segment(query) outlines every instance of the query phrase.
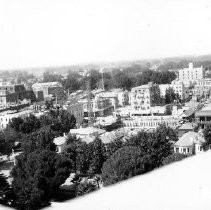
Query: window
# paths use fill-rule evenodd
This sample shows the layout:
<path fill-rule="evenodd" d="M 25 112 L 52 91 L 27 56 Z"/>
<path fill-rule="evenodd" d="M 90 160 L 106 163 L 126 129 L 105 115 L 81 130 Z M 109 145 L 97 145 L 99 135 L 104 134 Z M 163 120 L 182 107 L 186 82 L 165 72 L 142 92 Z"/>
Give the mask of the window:
<path fill-rule="evenodd" d="M 186 153 L 186 148 L 183 148 L 183 153 Z"/>
<path fill-rule="evenodd" d="M 176 153 L 179 153 L 179 148 L 176 148 Z"/>
<path fill-rule="evenodd" d="M 187 150 L 188 154 L 190 151 L 190 149 L 188 147 Z"/>

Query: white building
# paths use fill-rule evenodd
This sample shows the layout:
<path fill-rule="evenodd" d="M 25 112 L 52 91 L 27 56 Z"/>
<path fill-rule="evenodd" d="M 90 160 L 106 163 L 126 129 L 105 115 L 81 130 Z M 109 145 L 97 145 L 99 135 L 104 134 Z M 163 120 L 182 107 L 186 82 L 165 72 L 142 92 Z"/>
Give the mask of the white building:
<path fill-rule="evenodd" d="M 117 95 L 118 101 L 118 105 L 123 107 L 129 104 L 129 93 L 126 89 L 125 91 L 121 89 L 112 89 L 111 92 L 115 93 Z"/>
<path fill-rule="evenodd" d="M 58 154 L 59 153 L 63 152 L 64 148 L 65 150 L 67 140 L 67 136 L 63 135 L 65 136 L 61 136 L 54 138 L 54 140 L 53 141 L 56 146 L 56 150 Z"/>
<path fill-rule="evenodd" d="M 177 93 L 182 100 L 188 98 L 189 96 L 189 88 L 185 86 L 183 82 L 181 81 L 175 80 L 170 84 L 163 84 L 159 85 L 160 91 L 160 93 L 161 97 L 165 97 L 166 91 L 167 89 L 171 88 L 173 89 L 175 93 Z"/>
<path fill-rule="evenodd" d="M 179 118 L 171 116 L 141 116 L 143 117 L 138 117 L 130 118 L 123 120 L 123 124 L 125 128 L 143 129 L 156 129 L 159 125 L 164 124 L 167 126 L 174 128 L 176 128 L 179 124 Z"/>
<path fill-rule="evenodd" d="M 179 70 L 179 80 L 182 81 L 186 82 L 191 81 L 195 81 L 200 79 L 204 79 L 204 68 L 202 66 L 198 68 L 194 67 L 193 68 L 193 63 L 189 63 L 189 67 L 188 68 L 184 68 Z"/>
<path fill-rule="evenodd" d="M 47 82 L 45 83 L 36 83 L 32 85 L 32 88 L 35 93 L 40 91 L 44 91 L 43 92 L 44 99 L 45 98 L 49 97 L 49 96 L 51 93 L 49 91 L 50 88 L 60 88 L 58 89 L 62 88 L 62 87 L 61 83 L 57 82 Z"/>
<path fill-rule="evenodd" d="M 1 130 L 5 129 L 8 124 L 12 118 L 22 117 L 26 117 L 30 115 L 31 114 L 33 114 L 33 111 L 31 110 L 25 110 L 27 111 L 16 112 L 18 113 L 10 112 L 4 112 L 0 113 L 0 130 Z"/>
<path fill-rule="evenodd" d="M 155 94 L 157 94 L 156 91 L 157 85 L 155 85 L 151 83 L 150 83 L 146 85 L 140 85 L 142 86 L 135 87 L 131 89 L 130 98 L 130 103 L 133 108 L 139 110 L 149 110 L 152 104 L 152 100 L 153 100 Z"/>
<path fill-rule="evenodd" d="M 199 96 L 199 97 L 203 95 L 208 96 L 210 95 L 211 87 L 211 79 L 208 78 L 206 79 L 197 80 L 193 90 L 192 91 L 194 96 Z"/>
<path fill-rule="evenodd" d="M 94 139 L 102 134 L 104 134 L 106 131 L 105 130 L 93 127 L 86 127 L 86 128 L 70 129 L 70 130 L 69 134 L 74 135 L 78 138 L 79 138 L 83 141 L 87 143 L 89 143 L 93 141 L 94 141 Z"/>
<path fill-rule="evenodd" d="M 198 133 L 191 131 L 189 131 L 181 136 L 178 141 L 174 144 L 174 151 L 175 153 L 188 154 L 197 154 L 203 152 L 202 143 L 205 142 L 204 138 L 202 133 Z"/>

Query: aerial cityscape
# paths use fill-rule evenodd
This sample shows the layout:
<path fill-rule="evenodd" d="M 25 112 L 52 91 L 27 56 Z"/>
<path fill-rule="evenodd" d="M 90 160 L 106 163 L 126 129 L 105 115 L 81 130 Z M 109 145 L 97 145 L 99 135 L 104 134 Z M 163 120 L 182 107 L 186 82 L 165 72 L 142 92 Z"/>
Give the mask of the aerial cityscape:
<path fill-rule="evenodd" d="M 12 72 L 6 71 L 1 71 L 0 98 L 1 103 L 0 118 L 1 139 L 0 143 L 1 178 L 5 183 L 6 190 L 1 192 L 1 203 L 23 209 L 27 208 L 31 209 L 43 207 L 61 199 L 71 199 L 139 174 L 143 174 L 154 169 L 185 158 L 202 153 L 208 149 L 210 144 L 211 116 L 211 59 L 206 61 L 202 59 L 193 63 L 189 60 L 157 62 L 152 64 L 148 62 L 136 63 L 132 62 L 124 67 L 94 68 L 73 70 L 66 68 L 64 72 L 55 69 L 47 70 L 40 77 L 21 71 Z"/>
<path fill-rule="evenodd" d="M 210 38 L 211 8 L 210 1 L 188 0 L 181 1 L 165 0 L 138 1 L 134 0 L 98 0 L 80 1 L 36 0 L 20 0 L 20 3 L 0 0 L 0 208 L 35 210 L 44 208 L 65 209 L 153 209 L 160 210 L 172 208 L 189 210 L 211 208 L 208 196 L 211 191 L 211 184 L 208 177 L 210 171 L 208 162 L 211 158 L 211 46 Z M 148 208 L 154 201 L 155 207 Z M 163 197 L 169 202 L 164 203 Z M 83 199 L 88 198 L 87 204 Z"/>

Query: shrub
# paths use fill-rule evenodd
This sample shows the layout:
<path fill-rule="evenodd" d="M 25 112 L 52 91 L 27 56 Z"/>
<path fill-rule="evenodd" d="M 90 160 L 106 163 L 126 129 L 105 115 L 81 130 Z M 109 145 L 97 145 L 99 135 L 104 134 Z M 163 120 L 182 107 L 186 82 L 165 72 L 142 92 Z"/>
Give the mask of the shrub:
<path fill-rule="evenodd" d="M 162 165 L 166 165 L 174 162 L 179 161 L 187 157 L 187 155 L 178 153 L 174 153 L 170 155 L 163 159 L 162 164 Z"/>

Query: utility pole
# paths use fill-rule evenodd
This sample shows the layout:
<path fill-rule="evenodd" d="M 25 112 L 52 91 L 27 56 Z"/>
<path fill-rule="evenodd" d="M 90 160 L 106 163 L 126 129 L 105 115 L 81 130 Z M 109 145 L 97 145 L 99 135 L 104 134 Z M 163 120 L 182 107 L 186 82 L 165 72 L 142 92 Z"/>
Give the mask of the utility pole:
<path fill-rule="evenodd" d="M 93 126 L 92 111 L 91 96 L 91 91 L 90 82 L 90 78 L 88 77 L 87 76 L 86 87 L 87 103 L 88 120 L 88 126 Z"/>
<path fill-rule="evenodd" d="M 104 85 L 103 70 L 103 68 L 100 69 L 100 70 L 102 77 L 102 89 L 105 90 Z"/>

